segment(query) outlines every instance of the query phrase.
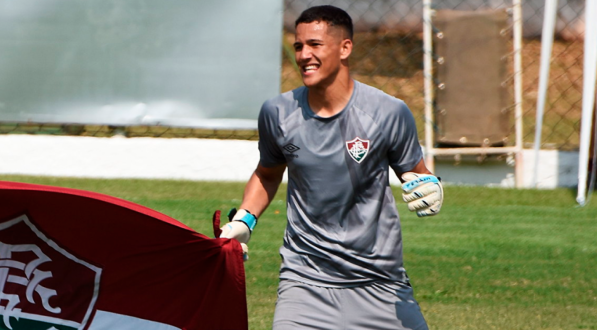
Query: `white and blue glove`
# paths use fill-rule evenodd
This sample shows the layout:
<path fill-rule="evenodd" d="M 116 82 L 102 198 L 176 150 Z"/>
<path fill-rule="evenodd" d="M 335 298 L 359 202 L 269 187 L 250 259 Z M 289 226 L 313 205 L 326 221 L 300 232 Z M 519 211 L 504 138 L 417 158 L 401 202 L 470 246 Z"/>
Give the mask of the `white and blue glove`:
<path fill-rule="evenodd" d="M 420 217 L 436 215 L 440 210 L 443 202 L 443 188 L 439 178 L 430 174 L 422 174 L 410 172 L 402 174 L 402 179 L 404 182 L 402 185 L 403 195 L 403 199 L 407 204 L 410 211 L 414 211 Z"/>
<path fill-rule="evenodd" d="M 248 248 L 247 244 L 250 238 L 251 234 L 257 223 L 257 218 L 247 210 L 243 209 L 239 210 L 233 209 L 228 213 L 229 222 L 220 228 L 218 228 L 219 224 L 219 213 L 217 223 L 214 216 L 214 233 L 216 237 L 235 239 L 240 242 L 243 252 L 243 259 L 248 261 Z"/>

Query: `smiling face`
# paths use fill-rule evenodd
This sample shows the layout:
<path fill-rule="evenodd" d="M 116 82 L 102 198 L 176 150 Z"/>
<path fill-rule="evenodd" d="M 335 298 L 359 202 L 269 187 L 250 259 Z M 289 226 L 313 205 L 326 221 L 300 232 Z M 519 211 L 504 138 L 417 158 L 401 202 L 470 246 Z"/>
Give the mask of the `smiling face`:
<path fill-rule="evenodd" d="M 296 30 L 294 47 L 295 51 L 295 59 L 300 69 L 304 85 L 310 88 L 317 87 L 326 87 L 332 84 L 341 70 L 345 70 L 348 74 L 348 57 L 352 49 L 352 43 L 350 39 L 344 37 L 344 30 L 330 25 L 324 21 L 315 21 L 308 23 L 301 23 L 297 25 Z"/>

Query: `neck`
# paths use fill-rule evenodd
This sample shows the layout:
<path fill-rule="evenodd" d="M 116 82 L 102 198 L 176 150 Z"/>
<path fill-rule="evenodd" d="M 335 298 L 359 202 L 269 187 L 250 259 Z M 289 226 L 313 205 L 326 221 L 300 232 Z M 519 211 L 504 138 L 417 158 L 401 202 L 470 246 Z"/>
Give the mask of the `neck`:
<path fill-rule="evenodd" d="M 314 113 L 321 117 L 330 117 L 342 111 L 350 100 L 354 87 L 354 82 L 346 71 L 346 74 L 339 73 L 339 74 L 330 85 L 322 86 L 309 87 L 308 99 L 309 105 Z"/>

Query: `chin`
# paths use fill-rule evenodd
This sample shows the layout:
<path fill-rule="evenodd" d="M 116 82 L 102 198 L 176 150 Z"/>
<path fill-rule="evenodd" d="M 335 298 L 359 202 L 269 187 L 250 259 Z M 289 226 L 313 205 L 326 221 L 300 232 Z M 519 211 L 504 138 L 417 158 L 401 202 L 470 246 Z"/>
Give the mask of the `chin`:
<path fill-rule="evenodd" d="M 315 84 L 308 82 L 304 80 L 303 81 L 303 85 L 306 87 L 310 88 L 315 86 Z"/>
<path fill-rule="evenodd" d="M 308 87 L 309 88 L 316 87 L 320 82 L 320 80 L 312 79 L 312 77 L 308 77 L 302 79 L 304 86 Z"/>

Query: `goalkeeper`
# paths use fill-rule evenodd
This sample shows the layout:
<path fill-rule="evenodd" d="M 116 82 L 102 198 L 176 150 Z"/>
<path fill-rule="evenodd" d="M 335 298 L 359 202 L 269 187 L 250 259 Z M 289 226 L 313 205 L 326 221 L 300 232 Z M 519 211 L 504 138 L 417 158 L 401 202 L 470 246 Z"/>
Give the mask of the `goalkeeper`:
<path fill-rule="evenodd" d="M 304 86 L 283 94 L 265 102 L 258 117 L 260 161 L 246 186 L 242 203 L 232 222 L 224 226 L 221 237 L 235 238 L 243 243 L 247 243 L 260 215 L 272 200 L 282 179 L 284 171 L 288 168 L 287 225 L 280 251 L 282 261 L 273 330 L 304 329 L 429 329 L 415 299 L 403 262 L 401 224 L 389 183 L 389 167 L 403 180 L 403 198 L 420 217 L 438 214 L 442 204 L 443 192 L 440 181 L 428 171 L 424 163 L 413 116 L 404 102 L 351 78 L 348 67 L 353 44 L 351 18 L 343 10 L 330 6 L 319 6 L 307 9 L 297 18 L 294 48 L 297 63 L 301 71 Z"/>

